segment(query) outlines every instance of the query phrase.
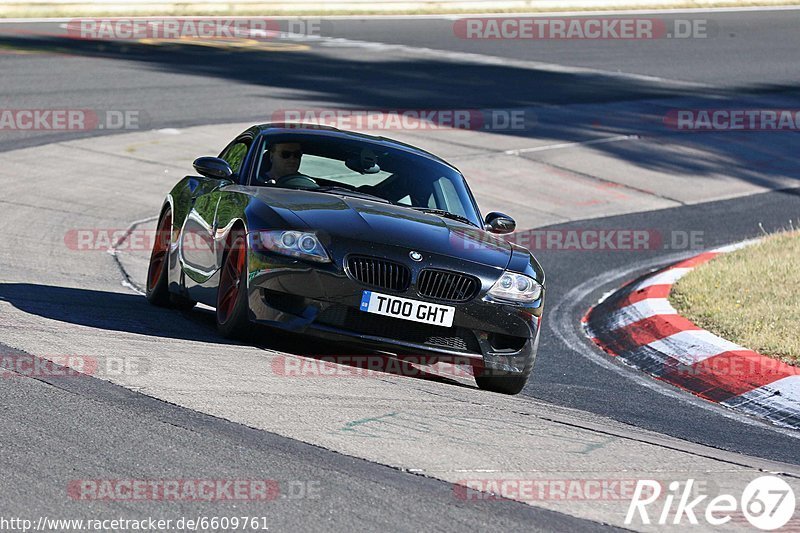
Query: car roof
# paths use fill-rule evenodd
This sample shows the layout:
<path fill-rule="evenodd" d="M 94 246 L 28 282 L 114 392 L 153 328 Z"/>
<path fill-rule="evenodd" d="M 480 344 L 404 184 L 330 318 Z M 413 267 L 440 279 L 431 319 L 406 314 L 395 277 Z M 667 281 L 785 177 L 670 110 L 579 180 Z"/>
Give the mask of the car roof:
<path fill-rule="evenodd" d="M 412 145 L 389 138 L 342 130 L 330 126 L 313 124 L 293 123 L 267 123 L 253 126 L 261 133 L 268 134 L 289 134 L 294 133 L 308 135 L 316 135 L 321 137 L 360 140 L 366 140 L 389 148 L 393 148 L 416 154 L 434 160 L 447 166 L 460 173 L 456 167 L 438 156 Z"/>

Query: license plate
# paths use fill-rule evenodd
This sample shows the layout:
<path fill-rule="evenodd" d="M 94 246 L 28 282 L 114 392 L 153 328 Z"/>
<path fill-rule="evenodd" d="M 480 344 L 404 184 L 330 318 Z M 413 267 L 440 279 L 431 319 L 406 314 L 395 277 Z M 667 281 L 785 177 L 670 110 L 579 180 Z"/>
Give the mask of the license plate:
<path fill-rule="evenodd" d="M 441 305 L 368 291 L 362 291 L 361 311 L 412 321 L 447 327 L 452 326 L 455 312 L 455 308 L 451 306 Z"/>

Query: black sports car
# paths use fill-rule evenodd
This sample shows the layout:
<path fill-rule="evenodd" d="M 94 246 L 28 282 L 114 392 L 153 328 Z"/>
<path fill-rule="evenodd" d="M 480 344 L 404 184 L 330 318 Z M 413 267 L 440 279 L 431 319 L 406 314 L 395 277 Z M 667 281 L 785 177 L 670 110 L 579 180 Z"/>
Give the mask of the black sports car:
<path fill-rule="evenodd" d="M 268 124 L 249 128 L 226 147 L 218 157 L 202 157 L 193 163 L 200 176 L 187 176 L 170 191 L 162 207 L 147 279 L 147 298 L 151 303 L 187 308 L 199 301 L 215 308 L 219 332 L 228 337 L 243 337 L 256 323 L 401 355 L 413 353 L 472 363 L 478 386 L 484 389 L 514 394 L 523 388 L 532 369 L 536 353 L 544 298 L 544 272 L 528 250 L 491 235 L 513 232 L 516 223 L 506 215 L 491 212 L 483 219 L 462 173 L 440 158 L 405 143 L 313 125 Z"/>

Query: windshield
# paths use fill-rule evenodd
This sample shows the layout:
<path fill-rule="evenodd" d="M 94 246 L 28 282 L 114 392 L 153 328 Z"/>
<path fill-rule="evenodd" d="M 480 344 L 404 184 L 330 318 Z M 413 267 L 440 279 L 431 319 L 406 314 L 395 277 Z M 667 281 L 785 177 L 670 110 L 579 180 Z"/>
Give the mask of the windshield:
<path fill-rule="evenodd" d="M 412 208 L 435 210 L 430 212 L 442 215 L 451 214 L 481 227 L 480 218 L 463 176 L 451 167 L 430 158 L 400 149 L 388 147 L 366 140 L 332 138 L 327 136 L 297 133 L 265 135 L 256 164 L 253 185 L 314 190 L 324 193 L 342 194 L 392 203 Z"/>

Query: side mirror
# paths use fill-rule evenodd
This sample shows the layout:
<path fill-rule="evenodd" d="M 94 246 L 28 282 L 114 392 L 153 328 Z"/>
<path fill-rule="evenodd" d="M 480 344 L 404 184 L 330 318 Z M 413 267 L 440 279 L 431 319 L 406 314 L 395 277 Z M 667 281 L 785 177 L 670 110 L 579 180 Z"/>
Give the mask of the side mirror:
<path fill-rule="evenodd" d="M 491 233 L 500 234 L 505 234 L 513 232 L 516 227 L 516 223 L 510 216 L 497 212 L 490 212 L 485 219 L 485 229 Z"/>
<path fill-rule="evenodd" d="M 200 175 L 211 178 L 220 179 L 226 179 L 231 180 L 233 175 L 233 171 L 227 162 L 219 158 L 213 157 L 200 157 L 194 161 L 193 165 L 195 169 Z"/>

